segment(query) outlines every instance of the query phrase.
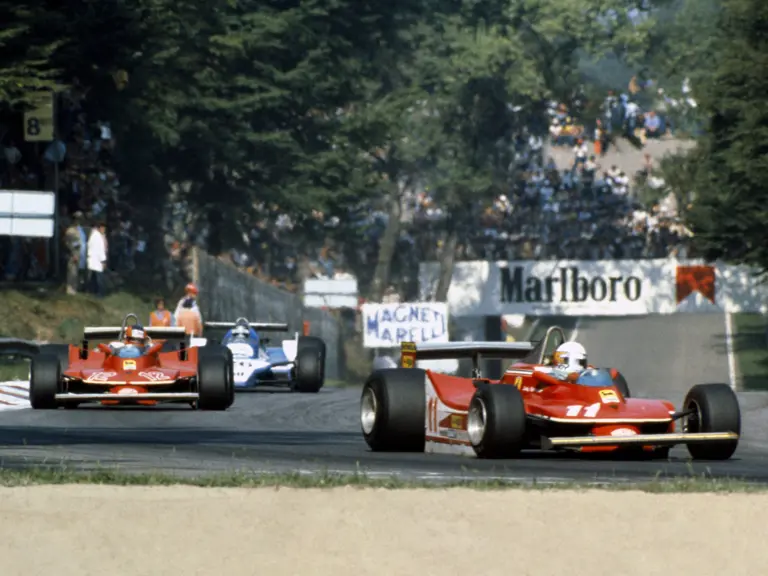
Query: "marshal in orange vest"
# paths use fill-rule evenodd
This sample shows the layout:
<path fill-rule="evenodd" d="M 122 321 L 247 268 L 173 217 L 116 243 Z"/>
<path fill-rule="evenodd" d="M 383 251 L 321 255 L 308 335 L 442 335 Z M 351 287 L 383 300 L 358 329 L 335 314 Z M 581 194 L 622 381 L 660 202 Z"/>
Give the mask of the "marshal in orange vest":
<path fill-rule="evenodd" d="M 165 307 L 164 300 L 158 299 L 156 302 L 156 310 L 150 314 L 150 326 L 159 327 L 169 327 L 172 323 L 172 315 Z"/>

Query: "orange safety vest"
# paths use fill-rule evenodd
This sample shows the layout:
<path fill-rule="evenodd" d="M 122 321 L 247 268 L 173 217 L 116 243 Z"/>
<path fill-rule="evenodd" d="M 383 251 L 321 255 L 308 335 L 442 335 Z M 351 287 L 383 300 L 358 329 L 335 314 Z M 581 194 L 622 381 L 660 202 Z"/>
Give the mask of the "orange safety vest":
<path fill-rule="evenodd" d="M 156 310 L 150 314 L 150 326 L 165 327 L 171 326 L 171 315 L 170 311 L 166 310 Z"/>

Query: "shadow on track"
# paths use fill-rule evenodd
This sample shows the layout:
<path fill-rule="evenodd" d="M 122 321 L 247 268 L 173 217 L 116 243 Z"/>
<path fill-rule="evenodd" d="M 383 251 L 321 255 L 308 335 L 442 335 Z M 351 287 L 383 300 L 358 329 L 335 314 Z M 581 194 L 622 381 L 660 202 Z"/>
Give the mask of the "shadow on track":
<path fill-rule="evenodd" d="M 325 452 L 340 448 L 347 453 L 351 450 L 362 459 L 422 459 L 426 463 L 435 458 L 442 460 L 447 458 L 470 465 L 481 461 L 465 457 L 398 452 L 374 453 L 365 446 L 360 434 L 356 432 L 273 431 L 267 430 L 252 431 L 212 429 L 193 427 L 188 428 L 174 426 L 123 429 L 107 428 L 68 429 L 41 427 L 0 427 L 1 449 L 22 446 L 26 448 L 57 446 L 89 445 L 102 447 L 107 446 L 147 445 L 162 446 L 221 446 L 245 448 L 290 447 L 315 448 Z M 486 464 L 543 461 L 624 462 L 640 462 L 645 461 L 686 463 L 689 458 L 655 458 L 647 454 L 627 452 L 612 454 L 603 453 L 585 454 L 562 452 L 525 451 L 516 458 L 505 460 L 486 460 Z M 730 462 L 737 462 L 741 459 L 736 455 Z"/>

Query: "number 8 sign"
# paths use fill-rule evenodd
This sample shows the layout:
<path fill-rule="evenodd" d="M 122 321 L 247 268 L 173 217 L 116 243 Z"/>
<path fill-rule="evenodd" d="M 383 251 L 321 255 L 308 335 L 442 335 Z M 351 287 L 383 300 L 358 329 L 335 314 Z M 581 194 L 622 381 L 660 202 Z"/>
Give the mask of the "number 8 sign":
<path fill-rule="evenodd" d="M 53 106 L 53 96 L 51 92 L 36 92 L 29 97 L 34 108 L 24 113 L 24 139 L 28 142 L 48 142 L 53 140 L 54 113 Z"/>

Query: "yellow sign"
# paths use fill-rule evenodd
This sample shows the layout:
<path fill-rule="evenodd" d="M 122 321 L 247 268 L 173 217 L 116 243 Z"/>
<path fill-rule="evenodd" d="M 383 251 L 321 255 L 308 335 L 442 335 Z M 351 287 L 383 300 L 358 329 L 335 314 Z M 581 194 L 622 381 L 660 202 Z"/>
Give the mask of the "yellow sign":
<path fill-rule="evenodd" d="M 451 415 L 450 426 L 453 429 L 460 429 L 458 430 L 464 429 L 464 419 L 462 415 L 455 414 Z"/>
<path fill-rule="evenodd" d="M 620 399 L 614 390 L 609 389 L 599 390 L 600 397 L 604 403 L 619 403 Z"/>
<path fill-rule="evenodd" d="M 126 370 L 136 370 L 136 361 L 132 360 L 125 360 L 123 363 L 123 369 Z"/>
<path fill-rule="evenodd" d="M 522 383 L 523 381 L 522 376 L 518 376 L 515 378 L 514 385 L 519 389 L 523 388 L 522 387 Z"/>
<path fill-rule="evenodd" d="M 413 368 L 415 365 L 416 351 L 416 347 L 415 343 L 411 342 L 401 342 L 401 366 L 404 368 Z"/>
<path fill-rule="evenodd" d="M 33 108 L 24 113 L 24 139 L 28 142 L 48 142 L 54 140 L 54 117 L 53 94 L 50 92 L 38 92 L 33 94 L 31 98 Z"/>

